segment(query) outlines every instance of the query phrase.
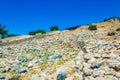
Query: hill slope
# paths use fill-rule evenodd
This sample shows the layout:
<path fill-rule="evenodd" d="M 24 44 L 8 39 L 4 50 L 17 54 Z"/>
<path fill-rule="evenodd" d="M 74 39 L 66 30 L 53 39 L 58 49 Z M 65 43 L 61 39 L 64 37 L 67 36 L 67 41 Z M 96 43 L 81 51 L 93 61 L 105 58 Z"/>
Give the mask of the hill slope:
<path fill-rule="evenodd" d="M 94 24 L 97 25 L 97 30 L 93 31 L 88 30 L 88 26 L 78 27 L 77 29 L 73 30 L 68 30 L 53 32 L 42 35 L 29 36 L 21 37 L 16 37 L 5 39 L 1 40 L 3 41 L 5 45 L 1 46 L 0 49 L 0 80 L 2 79 L 11 80 L 18 80 L 17 78 L 24 80 L 64 80 L 65 77 L 65 80 L 119 80 L 120 78 L 120 32 L 115 30 L 120 27 L 120 23 L 119 21 L 115 21 L 109 22 L 111 21 L 104 21 L 106 22 L 96 23 Z M 108 36 L 107 33 L 112 31 L 114 31 L 116 34 L 112 36 Z M 59 78 L 61 79 L 56 79 Z"/>

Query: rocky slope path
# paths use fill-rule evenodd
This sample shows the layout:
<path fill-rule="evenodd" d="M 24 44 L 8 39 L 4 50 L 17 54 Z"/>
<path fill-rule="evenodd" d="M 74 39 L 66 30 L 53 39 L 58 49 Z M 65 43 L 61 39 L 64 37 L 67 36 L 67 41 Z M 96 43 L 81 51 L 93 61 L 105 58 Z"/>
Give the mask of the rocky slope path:
<path fill-rule="evenodd" d="M 116 22 L 110 22 L 94 23 L 96 24 L 98 28 L 96 31 L 92 31 L 88 30 L 88 26 L 80 27 L 74 30 L 68 30 L 53 32 L 43 35 L 39 35 L 16 38 L 12 38 L 10 42 L 9 39 L 3 40 L 2 39 L 3 43 L 5 41 L 10 43 L 5 45 L 1 46 L 0 47 L 0 80 L 120 80 L 120 33 L 119 31 L 115 31 L 119 26 L 120 28 L 120 22 L 114 21 Z M 107 33 L 110 31 L 114 31 L 117 33 L 116 34 L 112 36 L 108 36 Z"/>

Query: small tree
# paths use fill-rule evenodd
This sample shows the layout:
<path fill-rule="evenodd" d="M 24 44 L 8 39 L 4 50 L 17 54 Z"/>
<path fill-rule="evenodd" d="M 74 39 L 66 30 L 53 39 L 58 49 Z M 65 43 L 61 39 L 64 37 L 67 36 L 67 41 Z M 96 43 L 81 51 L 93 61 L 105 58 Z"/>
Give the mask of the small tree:
<path fill-rule="evenodd" d="M 4 25 L 2 26 L 0 23 L 0 32 L 1 38 L 6 38 L 4 37 L 8 34 L 8 30 L 4 29 L 7 27 Z"/>
<path fill-rule="evenodd" d="M 50 30 L 53 31 L 59 30 L 59 27 L 57 26 L 52 26 L 51 25 Z"/>
<path fill-rule="evenodd" d="M 95 25 L 91 25 L 87 28 L 90 30 L 97 30 L 97 26 Z"/>

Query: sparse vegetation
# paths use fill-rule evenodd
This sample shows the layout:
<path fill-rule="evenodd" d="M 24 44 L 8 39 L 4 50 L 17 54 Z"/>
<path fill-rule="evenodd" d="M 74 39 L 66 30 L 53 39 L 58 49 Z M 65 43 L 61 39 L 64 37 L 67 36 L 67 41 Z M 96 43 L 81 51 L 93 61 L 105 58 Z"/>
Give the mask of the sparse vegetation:
<path fill-rule="evenodd" d="M 33 31 L 30 31 L 29 34 L 30 35 L 34 35 L 37 34 Z"/>
<path fill-rule="evenodd" d="M 9 80 L 21 80 L 19 75 L 15 75 Z"/>
<path fill-rule="evenodd" d="M 4 29 L 7 27 L 4 25 L 0 24 L 0 32 L 1 38 L 6 38 L 4 37 L 8 34 L 8 30 Z"/>
<path fill-rule="evenodd" d="M 51 25 L 50 30 L 53 31 L 59 30 L 59 27 L 57 26 L 52 26 Z"/>
<path fill-rule="evenodd" d="M 107 65 L 104 65 L 104 60 L 101 60 L 104 59 L 108 59 L 107 62 L 108 64 L 112 56 L 108 56 L 108 54 L 112 54 L 109 52 L 113 52 L 113 56 L 117 56 L 114 61 L 120 62 L 117 59 L 119 52 L 118 50 L 120 49 L 119 44 L 119 34 L 120 28 L 118 28 L 119 22 L 117 25 L 113 23 L 102 23 L 102 25 L 98 23 L 97 25 L 89 25 L 89 29 L 88 27 L 82 28 L 78 28 L 81 26 L 75 26 L 70 28 L 66 31 L 63 31 L 58 33 L 46 34 L 44 38 L 40 37 L 38 37 L 42 34 L 44 34 L 44 30 L 38 30 L 29 32 L 30 36 L 31 34 L 36 36 L 31 36 L 30 37 L 30 39 L 25 36 L 25 41 L 21 43 L 22 40 L 17 37 L 15 37 L 16 41 L 15 39 L 16 44 L 8 45 L 0 46 L 0 55 L 1 61 L 0 68 L 1 72 L 0 73 L 6 75 L 2 77 L 5 78 L 12 78 L 9 80 L 29 80 L 40 79 L 51 80 L 49 79 L 57 80 L 55 79 L 60 80 L 71 79 L 78 80 L 85 79 L 89 79 L 88 75 L 89 76 L 93 78 L 94 78 L 94 75 L 91 75 L 91 71 L 95 70 L 94 69 L 99 71 L 100 70 L 104 73 L 104 69 L 102 71 L 100 67 L 105 67 L 106 70 L 113 69 L 116 74 L 119 70 L 120 70 L 118 65 L 120 64 L 111 62 L 111 63 Z M 12 39 L 12 38 L 4 39 L 2 41 L 6 40 L 7 41 L 11 40 L 10 41 L 14 41 L 14 37 L 13 38 L 13 40 Z M 16 36 L 17 35 L 11 34 L 8 35 L 10 36 Z M 110 74 L 114 76 L 111 76 L 117 78 L 117 77 L 113 75 L 117 75 L 115 74 Z M 39 36 L 34 34 L 41 33 Z M 9 62 L 9 65 L 6 64 L 6 60 L 8 64 Z M 98 59 L 101 59 L 100 63 Z M 90 75 L 88 74 L 85 73 L 89 73 L 90 71 Z M 74 30 L 72 31 L 67 31 L 69 30 Z M 24 36 L 19 36 L 23 37 L 24 40 Z M 101 52 L 103 53 L 105 54 L 101 54 Z M 90 59 L 94 58 L 94 60 Z M 82 77 L 81 73 L 83 73 Z M 107 76 L 105 74 L 105 76 L 103 78 Z M 92 61 L 91 62 L 91 63 L 88 62 Z M 116 36 L 111 36 L 114 35 Z M 88 68 L 89 65 L 89 70 Z"/>
<path fill-rule="evenodd" d="M 64 29 L 66 30 L 74 30 L 80 27 L 82 25 L 78 25 L 76 26 L 71 27 L 69 28 Z"/>
<path fill-rule="evenodd" d="M 36 35 L 38 33 L 45 34 L 46 32 L 47 31 L 43 30 L 40 29 L 36 31 Z"/>
<path fill-rule="evenodd" d="M 34 35 L 38 33 L 45 34 L 46 32 L 47 31 L 43 30 L 40 29 L 35 31 L 31 31 L 30 30 L 29 35 Z"/>
<path fill-rule="evenodd" d="M 116 31 L 120 31 L 120 28 L 117 28 Z"/>
<path fill-rule="evenodd" d="M 104 19 L 104 22 L 107 22 L 105 21 L 109 22 L 117 20 L 120 21 L 120 18 L 118 17 L 111 17 L 107 19 Z"/>
<path fill-rule="evenodd" d="M 9 34 L 5 37 L 12 37 L 17 36 L 19 35 L 13 34 Z"/>
<path fill-rule="evenodd" d="M 97 26 L 95 25 L 91 25 L 87 28 L 90 30 L 97 30 Z"/>
<path fill-rule="evenodd" d="M 114 31 L 111 31 L 110 33 L 109 31 L 107 35 L 109 36 L 112 36 L 116 34 Z"/>

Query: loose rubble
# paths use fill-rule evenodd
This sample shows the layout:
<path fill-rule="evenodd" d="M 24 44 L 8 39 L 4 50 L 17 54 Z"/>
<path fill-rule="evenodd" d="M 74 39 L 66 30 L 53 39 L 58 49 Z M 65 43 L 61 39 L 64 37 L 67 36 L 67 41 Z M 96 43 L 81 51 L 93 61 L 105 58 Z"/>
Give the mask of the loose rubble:
<path fill-rule="evenodd" d="M 10 43 L 10 44 L 0 45 L 0 80 L 120 80 L 120 42 L 119 44 L 120 38 L 119 33 L 113 36 L 107 36 L 107 32 L 111 29 L 110 26 L 114 23 L 107 22 L 104 22 L 95 24 L 98 26 L 98 30 L 94 31 L 91 31 L 86 28 L 89 26 L 83 27 L 81 27 L 71 31 L 67 30 L 56 32 L 47 33 L 47 34 L 31 36 L 24 38 L 19 36 L 19 40 L 16 36 L 15 42 L 14 44 L 14 40 L 7 41 Z M 118 26 L 120 26 L 120 22 L 115 22 L 114 25 L 113 30 Z M 6 43 L 3 39 L 2 42 Z M 104 28 L 100 26 L 105 26 Z M 11 43 L 10 41 L 12 41 L 12 45 Z M 8 40 L 10 39 L 5 39 Z M 1 40 L 0 43 L 1 44 Z"/>

